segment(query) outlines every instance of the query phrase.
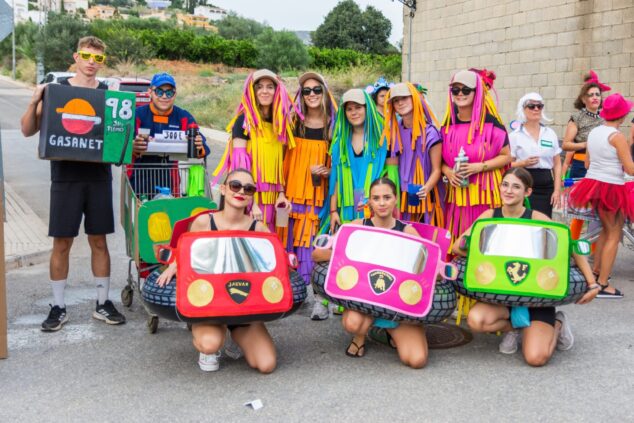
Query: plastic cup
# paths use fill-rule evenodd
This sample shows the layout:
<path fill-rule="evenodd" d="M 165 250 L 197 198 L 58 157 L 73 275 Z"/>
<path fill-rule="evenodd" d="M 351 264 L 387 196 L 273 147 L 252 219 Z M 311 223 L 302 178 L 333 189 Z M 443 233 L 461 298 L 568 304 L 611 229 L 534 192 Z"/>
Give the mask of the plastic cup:
<path fill-rule="evenodd" d="M 420 203 L 420 199 L 417 194 L 418 192 L 422 187 L 422 185 L 418 184 L 408 184 L 408 190 L 407 188 L 408 196 L 407 194 L 408 201 L 408 205 L 411 206 L 418 206 Z"/>
<path fill-rule="evenodd" d="M 212 200 L 216 205 L 216 207 L 219 207 L 221 199 L 221 194 L 219 185 L 214 185 L 211 189 L 211 194 Z"/>
<path fill-rule="evenodd" d="M 364 205 L 365 201 L 365 190 L 362 188 L 358 188 L 353 191 L 355 208 L 358 209 L 359 207 Z"/>
<path fill-rule="evenodd" d="M 289 217 L 289 211 L 286 207 L 286 203 L 280 203 L 276 208 L 276 227 L 278 227 L 283 228 L 288 227 Z"/>
<path fill-rule="evenodd" d="M 139 128 L 137 132 L 138 135 L 142 137 L 147 141 L 147 140 L 149 137 L 150 133 L 150 129 L 148 128 Z"/>
<path fill-rule="evenodd" d="M 311 176 L 313 187 L 317 187 L 321 186 L 322 179 L 321 175 L 317 174 L 311 174 Z"/>

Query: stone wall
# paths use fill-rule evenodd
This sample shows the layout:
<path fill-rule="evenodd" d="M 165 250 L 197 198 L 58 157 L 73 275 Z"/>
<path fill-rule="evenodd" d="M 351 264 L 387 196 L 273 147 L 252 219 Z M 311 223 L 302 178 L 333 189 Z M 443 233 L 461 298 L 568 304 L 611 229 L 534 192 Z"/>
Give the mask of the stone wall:
<path fill-rule="evenodd" d="M 539 91 L 545 99 L 547 112 L 554 120 L 552 126 L 560 137 L 573 109 L 573 102 L 583 81 L 583 75 L 590 69 L 595 70 L 602 81 L 631 100 L 634 96 L 634 0 L 418 0 L 418 8 L 412 23 L 412 80 L 423 83 L 429 90 L 428 98 L 440 120 L 444 114 L 447 97 L 447 85 L 454 70 L 472 67 L 492 69 L 498 74 L 495 84 L 500 112 L 506 124 L 513 119 L 517 102 L 521 96 L 530 91 Z M 403 79 L 407 79 L 407 59 L 409 36 L 409 10 L 404 7 Z"/>

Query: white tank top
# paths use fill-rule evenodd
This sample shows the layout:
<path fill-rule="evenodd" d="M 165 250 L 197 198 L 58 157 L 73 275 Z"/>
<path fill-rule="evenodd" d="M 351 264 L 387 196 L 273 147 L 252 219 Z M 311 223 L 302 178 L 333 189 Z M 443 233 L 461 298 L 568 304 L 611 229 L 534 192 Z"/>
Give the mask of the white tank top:
<path fill-rule="evenodd" d="M 590 155 L 590 165 L 586 177 L 592 179 L 612 184 L 623 185 L 625 174 L 621 163 L 618 157 L 616 149 L 610 144 L 608 140 L 611 135 L 619 130 L 615 128 L 601 125 L 592 130 L 589 134 L 587 140 L 587 150 Z"/>

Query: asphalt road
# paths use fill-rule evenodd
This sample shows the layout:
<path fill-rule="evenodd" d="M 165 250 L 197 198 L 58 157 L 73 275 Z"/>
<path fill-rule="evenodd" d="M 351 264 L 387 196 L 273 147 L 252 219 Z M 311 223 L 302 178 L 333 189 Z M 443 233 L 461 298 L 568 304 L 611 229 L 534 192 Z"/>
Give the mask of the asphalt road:
<path fill-rule="evenodd" d="M 17 270 L 7 273 L 10 358 L 0 361 L 0 422 L 73 421 L 196 421 L 205 422 L 228 421 L 314 422 L 335 421 L 475 421 L 634 421 L 634 370 L 634 286 L 631 250 L 621 249 L 613 275 L 614 283 L 627 294 L 621 301 L 597 300 L 588 306 L 566 306 L 577 341 L 571 351 L 556 354 L 546 367 L 535 369 L 524 364 L 520 354 L 505 356 L 497 353 L 498 336 L 478 334 L 472 343 L 459 348 L 431 351 L 427 368 L 415 371 L 401 365 L 393 350 L 368 342 L 366 357 L 354 360 L 343 354 L 350 337 L 342 331 L 338 317 L 317 323 L 308 319 L 308 305 L 291 317 L 269 324 L 278 352 L 278 369 L 265 377 L 248 368 L 244 360 L 234 361 L 222 356 L 220 372 L 203 374 L 198 368 L 190 334 L 182 324 L 162 321 L 157 334 L 147 333 L 145 312 L 136 297 L 131 309 L 122 309 L 118 295 L 126 280 L 128 260 L 125 254 L 123 231 L 119 228 L 108 240 L 112 257 L 112 297 L 128 318 L 126 326 L 110 327 L 90 318 L 96 296 L 89 269 L 89 252 L 83 235 L 73 248 L 67 300 L 70 321 L 60 333 L 40 333 L 39 325 L 47 313 L 50 296 L 47 264 Z M 0 117 L 6 180 L 47 223 L 49 164 L 36 158 L 37 137 L 24 140 L 17 130 L 19 117 L 28 101 L 29 93 L 0 80 Z M 255 412 L 242 403 L 261 398 L 265 407 Z M 114 170 L 115 206 L 118 214 L 118 171 Z M 212 162 L 217 161 L 223 146 L 214 144 Z"/>

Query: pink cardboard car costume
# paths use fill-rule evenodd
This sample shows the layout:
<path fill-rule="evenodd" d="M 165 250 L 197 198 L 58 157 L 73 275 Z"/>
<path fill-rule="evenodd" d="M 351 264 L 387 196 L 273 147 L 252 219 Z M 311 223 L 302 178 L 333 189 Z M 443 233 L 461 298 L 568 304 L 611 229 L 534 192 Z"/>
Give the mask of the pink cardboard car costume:
<path fill-rule="evenodd" d="M 444 262 L 445 253 L 437 243 L 400 232 L 387 229 L 351 224 L 346 224 L 341 227 L 333 241 L 333 252 L 329 264 L 318 262 L 313 278 L 315 289 L 335 304 L 382 319 L 420 323 L 430 323 L 439 321 L 449 316 L 455 307 L 456 298 L 454 290 L 448 282 L 437 282 L 438 274 L 448 279 L 457 274 L 453 265 Z"/>

